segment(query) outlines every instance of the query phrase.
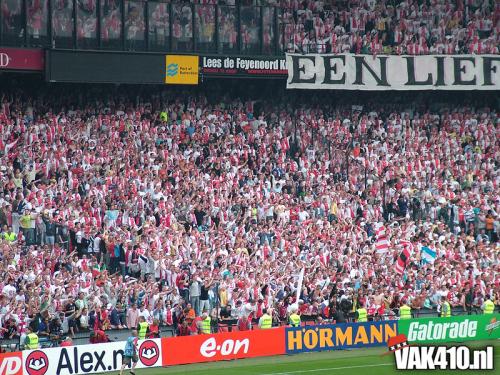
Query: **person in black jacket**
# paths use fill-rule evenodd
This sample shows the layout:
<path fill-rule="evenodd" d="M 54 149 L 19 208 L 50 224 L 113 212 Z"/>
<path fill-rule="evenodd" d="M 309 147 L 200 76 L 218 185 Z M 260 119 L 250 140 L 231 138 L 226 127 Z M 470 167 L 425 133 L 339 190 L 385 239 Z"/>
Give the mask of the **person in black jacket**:
<path fill-rule="evenodd" d="M 45 243 L 50 246 L 51 251 L 54 247 L 56 234 L 56 223 L 50 219 L 45 213 L 42 217 L 43 222 L 45 226 Z"/>
<path fill-rule="evenodd" d="M 346 315 L 342 309 L 338 308 L 333 312 L 332 319 L 335 320 L 336 323 L 346 323 L 347 321 Z"/>
<path fill-rule="evenodd" d="M 63 332 L 62 325 L 60 318 L 56 316 L 50 321 L 49 326 L 50 340 L 58 344 L 62 339 Z"/>
<path fill-rule="evenodd" d="M 465 310 L 466 310 L 468 315 L 472 315 L 473 307 L 475 296 L 474 291 L 472 287 L 470 287 L 465 295 L 465 302 L 464 300 Z"/>

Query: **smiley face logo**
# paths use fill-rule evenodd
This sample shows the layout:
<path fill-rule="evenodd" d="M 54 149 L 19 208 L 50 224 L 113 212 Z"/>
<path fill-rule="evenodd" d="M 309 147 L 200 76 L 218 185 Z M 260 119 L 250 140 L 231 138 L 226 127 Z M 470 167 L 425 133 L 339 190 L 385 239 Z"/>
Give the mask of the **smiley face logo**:
<path fill-rule="evenodd" d="M 36 351 L 31 352 L 26 359 L 25 367 L 28 374 L 31 375 L 45 375 L 49 367 L 49 363 L 47 355 L 43 352 L 39 350 L 34 350 Z"/>
<path fill-rule="evenodd" d="M 159 349 L 157 344 L 154 341 L 148 340 L 143 342 L 140 346 L 139 351 L 139 358 L 142 363 L 146 366 L 153 366 L 158 361 L 159 357 Z"/>

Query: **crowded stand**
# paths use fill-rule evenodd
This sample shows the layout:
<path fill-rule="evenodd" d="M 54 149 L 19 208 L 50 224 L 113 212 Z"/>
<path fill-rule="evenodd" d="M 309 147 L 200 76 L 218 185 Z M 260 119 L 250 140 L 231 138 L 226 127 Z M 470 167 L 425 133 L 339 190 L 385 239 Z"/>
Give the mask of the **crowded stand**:
<path fill-rule="evenodd" d="M 292 1 L 281 1 L 281 5 L 286 10 L 283 15 L 285 25 L 284 38 L 288 43 L 288 50 L 292 52 L 317 53 L 399 54 L 419 55 L 426 54 L 459 54 L 463 53 L 486 54 L 498 54 L 500 39 L 500 4 L 495 1 L 449 1 L 445 0 L 417 1 L 338 1 L 329 6 L 319 1 Z"/>
<path fill-rule="evenodd" d="M 415 55 L 432 54 L 498 54 L 500 39 L 500 2 L 492 0 L 466 0 L 392 1 L 358 0 L 354 1 L 272 0 L 213 1 L 209 0 L 164 2 L 122 1 L 53 1 L 50 26 L 48 0 L 27 1 L 24 13 L 22 0 L 3 0 L 1 23 L 4 41 L 15 45 L 69 47 L 76 41 L 78 48 L 89 49 L 163 50 L 255 54 L 273 54 L 277 45 L 280 52 L 315 53 L 403 54 Z M 24 27 L 23 18 L 26 12 L 26 23 Z M 73 12 L 77 21 L 73 23 Z M 49 25 L 51 33 L 46 32 Z"/>
<path fill-rule="evenodd" d="M 267 310 L 275 325 L 287 324 L 290 316 L 298 312 L 303 320 L 340 322 L 359 318 L 356 312 L 365 307 L 370 320 L 398 319 L 400 306 L 411 307 L 412 315 L 462 313 L 481 313 L 486 303 L 500 304 L 498 161 L 498 97 L 494 95 L 396 95 L 347 94 L 329 97 L 286 91 L 279 85 L 262 90 L 262 84 L 231 91 L 229 82 L 195 90 L 148 88 L 53 86 L 37 82 L 20 83 L 4 79 L 0 95 L 0 227 L 0 333 L 4 339 L 24 340 L 32 332 L 52 345 L 83 332 L 91 332 L 94 342 L 107 341 L 106 331 L 138 327 L 148 322 L 147 336 L 156 337 L 164 328 L 180 335 L 253 327 Z M 302 290 L 296 291 L 301 270 L 305 269 Z"/>

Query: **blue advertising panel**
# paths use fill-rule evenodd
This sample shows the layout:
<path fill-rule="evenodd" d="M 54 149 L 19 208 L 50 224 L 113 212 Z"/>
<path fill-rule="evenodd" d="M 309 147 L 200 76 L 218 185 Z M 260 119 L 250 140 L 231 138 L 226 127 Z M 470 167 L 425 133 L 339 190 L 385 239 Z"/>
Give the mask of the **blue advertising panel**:
<path fill-rule="evenodd" d="M 387 346 L 388 339 L 398 334 L 398 325 L 397 321 L 380 321 L 378 322 L 348 323 L 287 328 L 285 334 L 286 345 L 285 346 L 287 354 L 291 354 L 305 352 L 364 347 Z"/>

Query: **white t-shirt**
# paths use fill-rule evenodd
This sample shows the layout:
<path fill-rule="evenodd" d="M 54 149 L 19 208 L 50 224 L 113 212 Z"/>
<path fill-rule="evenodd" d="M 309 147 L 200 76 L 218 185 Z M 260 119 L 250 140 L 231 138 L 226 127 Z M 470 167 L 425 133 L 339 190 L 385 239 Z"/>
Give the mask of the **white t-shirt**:
<path fill-rule="evenodd" d="M 16 288 L 13 286 L 9 284 L 8 284 L 4 286 L 2 290 L 2 294 L 8 297 L 9 298 L 13 298 L 16 294 Z"/>
<path fill-rule="evenodd" d="M 252 306 L 252 304 L 248 303 L 244 305 L 242 310 L 245 315 L 247 316 L 251 314 L 251 313 L 256 311 L 257 307 L 257 305 Z"/>
<path fill-rule="evenodd" d="M 309 214 L 307 211 L 300 211 L 298 215 L 299 217 L 299 221 L 304 221 L 308 219 L 310 215 Z"/>
<path fill-rule="evenodd" d="M 150 325 L 153 321 L 153 317 L 149 310 L 145 308 L 142 312 L 139 312 L 139 317 L 144 317 L 147 323 L 148 322 Z"/>

